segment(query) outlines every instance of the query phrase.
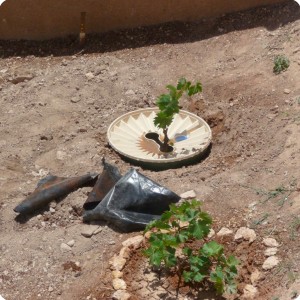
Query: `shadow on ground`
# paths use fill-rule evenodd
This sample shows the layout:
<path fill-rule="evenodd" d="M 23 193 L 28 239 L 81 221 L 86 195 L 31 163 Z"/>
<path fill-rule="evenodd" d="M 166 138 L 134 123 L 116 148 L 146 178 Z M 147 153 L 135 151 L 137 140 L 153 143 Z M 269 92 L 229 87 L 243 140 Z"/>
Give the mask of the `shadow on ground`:
<path fill-rule="evenodd" d="M 217 18 L 209 19 L 203 19 L 202 21 L 189 23 L 174 22 L 161 25 L 109 32 L 101 34 L 92 34 L 88 35 L 85 45 L 81 49 L 77 36 L 70 36 L 65 38 L 55 39 L 44 41 L 8 41 L 0 40 L 0 58 L 6 58 L 16 56 L 24 57 L 30 55 L 41 57 L 52 55 L 55 56 L 64 56 L 80 54 L 112 52 L 118 50 L 145 47 L 158 44 L 167 44 L 190 43 L 235 31 L 258 27 L 264 27 L 271 31 L 287 23 L 300 19 L 300 6 L 294 1 L 287 1 L 282 4 L 251 9 L 246 11 L 228 14 Z"/>

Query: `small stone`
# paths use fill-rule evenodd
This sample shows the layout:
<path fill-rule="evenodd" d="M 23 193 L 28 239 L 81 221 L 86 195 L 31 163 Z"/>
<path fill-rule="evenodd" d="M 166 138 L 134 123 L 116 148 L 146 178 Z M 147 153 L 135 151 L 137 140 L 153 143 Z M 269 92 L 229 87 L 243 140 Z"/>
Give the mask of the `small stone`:
<path fill-rule="evenodd" d="M 58 152 L 57 150 L 56 157 L 58 160 L 64 160 L 66 158 L 67 154 L 66 152 L 62 151 L 59 150 Z"/>
<path fill-rule="evenodd" d="M 91 80 L 95 77 L 93 73 L 91 72 L 87 73 L 85 75 L 88 80 Z"/>
<path fill-rule="evenodd" d="M 109 241 L 108 244 L 111 245 L 115 245 L 115 241 Z"/>
<path fill-rule="evenodd" d="M 263 240 L 263 244 L 268 247 L 279 247 L 279 245 L 277 241 L 273 238 L 264 238 Z"/>
<path fill-rule="evenodd" d="M 243 291 L 243 295 L 242 298 L 245 299 L 257 299 L 257 296 L 258 292 L 257 288 L 252 285 L 248 284 L 244 287 Z"/>
<path fill-rule="evenodd" d="M 278 257 L 274 256 L 271 256 L 267 258 L 264 262 L 262 268 L 265 270 L 269 270 L 273 268 L 277 265 L 278 265 L 279 261 Z"/>
<path fill-rule="evenodd" d="M 249 228 L 243 227 L 242 227 L 238 229 L 234 237 L 234 240 L 239 240 L 243 239 L 244 240 L 248 240 L 250 244 L 251 243 L 256 239 L 256 234 L 254 230 Z"/>
<path fill-rule="evenodd" d="M 67 252 L 72 251 L 71 247 L 65 243 L 62 243 L 60 246 L 61 251 L 63 252 Z"/>
<path fill-rule="evenodd" d="M 225 227 L 221 228 L 221 229 L 217 234 L 217 236 L 222 236 L 229 235 L 233 233 L 233 230 L 231 230 Z"/>
<path fill-rule="evenodd" d="M 93 234 L 93 235 L 97 235 L 98 233 L 102 232 L 103 228 L 99 226 L 99 228 L 94 231 Z"/>
<path fill-rule="evenodd" d="M 28 81 L 34 78 L 34 75 L 32 74 L 28 74 L 26 75 L 22 75 L 16 76 L 12 78 L 11 78 L 8 80 L 14 84 L 16 84 L 26 81 Z"/>
<path fill-rule="evenodd" d="M 215 235 L 215 233 L 214 229 L 211 228 L 207 237 L 208 238 L 210 239 L 211 238 Z"/>
<path fill-rule="evenodd" d="M 126 263 L 126 259 L 125 259 L 122 257 L 115 255 L 114 256 L 109 262 L 110 265 L 112 270 L 116 270 L 121 271 L 124 267 Z"/>
<path fill-rule="evenodd" d="M 117 290 L 126 290 L 127 286 L 125 281 L 124 280 L 119 278 L 115 278 L 114 280 L 113 278 L 112 284 L 114 289 Z"/>
<path fill-rule="evenodd" d="M 140 246 L 144 238 L 142 235 L 137 235 L 139 236 L 135 236 L 128 239 L 123 242 L 122 241 L 122 245 L 125 247 L 128 247 L 134 249 L 138 249 Z"/>
<path fill-rule="evenodd" d="M 271 256 L 276 255 L 278 250 L 279 249 L 275 247 L 273 248 L 269 248 L 265 250 L 264 255 L 268 257 Z"/>
<path fill-rule="evenodd" d="M 185 192 L 181 194 L 180 195 L 181 198 L 184 199 L 192 199 L 196 198 L 196 194 L 194 190 L 190 190 L 190 191 Z"/>
<path fill-rule="evenodd" d="M 85 225 L 81 232 L 81 235 L 87 238 L 90 238 L 94 233 L 100 226 L 98 225 Z"/>
<path fill-rule="evenodd" d="M 255 286 L 259 281 L 262 277 L 262 273 L 257 269 L 255 269 L 254 272 L 252 272 L 250 276 L 250 280 L 252 284 L 253 285 Z"/>
<path fill-rule="evenodd" d="M 78 97 L 72 97 L 71 100 L 72 103 L 78 103 L 81 99 Z"/>
<path fill-rule="evenodd" d="M 123 272 L 117 271 L 119 270 L 116 270 L 112 271 L 112 276 L 114 279 L 117 278 L 121 278 L 123 276 Z"/>
<path fill-rule="evenodd" d="M 122 249 L 120 251 L 119 256 L 125 259 L 129 258 L 130 254 L 130 249 L 127 247 L 122 247 Z"/>
<path fill-rule="evenodd" d="M 131 95 L 135 95 L 135 92 L 132 90 L 127 90 L 125 93 L 125 95 L 130 96 Z"/>
<path fill-rule="evenodd" d="M 291 90 L 289 89 L 284 89 L 284 93 L 286 94 L 290 94 Z"/>
<path fill-rule="evenodd" d="M 54 214 L 55 213 L 55 209 L 51 207 L 50 208 L 49 210 L 51 214 Z"/>
<path fill-rule="evenodd" d="M 75 244 L 75 240 L 71 240 L 68 242 L 67 243 L 68 246 L 73 247 Z"/>
<path fill-rule="evenodd" d="M 119 290 L 117 291 L 112 295 L 112 299 L 115 300 L 129 300 L 131 296 L 130 294 L 123 290 Z"/>
<path fill-rule="evenodd" d="M 55 289 L 51 286 L 49 286 L 48 290 L 49 292 L 53 292 L 54 290 Z"/>

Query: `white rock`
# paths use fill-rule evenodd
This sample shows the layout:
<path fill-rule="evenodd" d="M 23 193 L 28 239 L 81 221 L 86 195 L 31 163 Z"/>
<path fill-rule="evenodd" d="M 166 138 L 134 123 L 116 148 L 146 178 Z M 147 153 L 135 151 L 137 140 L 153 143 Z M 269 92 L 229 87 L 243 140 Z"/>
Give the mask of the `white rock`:
<path fill-rule="evenodd" d="M 126 263 L 126 259 L 125 259 L 122 257 L 115 255 L 114 256 L 109 262 L 110 266 L 111 264 L 111 269 L 119 271 L 121 271 L 124 267 Z"/>
<path fill-rule="evenodd" d="M 229 235 L 233 233 L 233 230 L 231 230 L 225 227 L 221 228 L 221 229 L 217 234 L 217 236 L 222 236 Z"/>
<path fill-rule="evenodd" d="M 208 238 L 212 238 L 215 234 L 215 233 L 214 229 L 211 228 L 207 237 Z"/>
<path fill-rule="evenodd" d="M 128 247 L 122 247 L 122 249 L 120 251 L 119 256 L 125 259 L 129 258 L 130 254 L 130 248 Z"/>
<path fill-rule="evenodd" d="M 284 89 L 284 93 L 286 94 L 290 94 L 291 90 L 289 89 Z"/>
<path fill-rule="evenodd" d="M 185 192 L 181 194 L 180 195 L 181 198 L 184 199 L 192 199 L 196 198 L 196 194 L 194 190 L 190 190 L 190 191 Z"/>
<path fill-rule="evenodd" d="M 49 292 L 53 292 L 54 290 L 55 289 L 51 286 L 49 286 L 48 290 Z M 1 299 L 1 298 L 0 297 L 0 299 Z"/>
<path fill-rule="evenodd" d="M 238 229 L 234 237 L 234 240 L 242 240 L 240 239 L 248 240 L 250 244 L 251 243 L 256 239 L 256 234 L 254 230 L 249 228 L 243 227 L 242 227 Z"/>
<path fill-rule="evenodd" d="M 125 95 L 135 95 L 135 92 L 132 90 L 127 90 L 125 93 Z"/>
<path fill-rule="evenodd" d="M 57 151 L 56 156 L 57 159 L 60 160 L 64 160 L 66 158 L 67 154 L 66 152 L 62 151 Z"/>
<path fill-rule="evenodd" d="M 68 245 L 65 243 L 61 243 L 60 248 L 62 252 L 65 252 L 72 251 L 72 248 Z"/>
<path fill-rule="evenodd" d="M 123 290 L 119 290 L 117 291 L 112 295 L 112 299 L 115 300 L 129 300 L 131 296 L 130 294 Z"/>
<path fill-rule="evenodd" d="M 85 75 L 88 80 L 90 80 L 94 78 L 95 77 L 93 73 L 91 72 L 87 73 Z"/>
<path fill-rule="evenodd" d="M 279 245 L 277 241 L 273 238 L 264 238 L 263 240 L 263 244 L 268 247 L 279 247 Z"/>
<path fill-rule="evenodd" d="M 115 278 L 114 280 L 113 278 L 112 284 L 114 289 L 117 290 L 126 290 L 127 286 L 125 281 L 124 280 L 119 278 Z"/>
<path fill-rule="evenodd" d="M 257 296 L 258 292 L 257 288 L 252 285 L 248 284 L 244 287 L 243 294 L 242 298 L 245 299 L 257 299 Z"/>
<path fill-rule="evenodd" d="M 268 256 L 272 256 L 277 254 L 278 248 L 274 247 L 273 248 L 269 248 L 265 250 L 264 255 L 268 257 Z"/>
<path fill-rule="evenodd" d="M 250 278 L 250 280 L 253 286 L 255 286 L 262 277 L 262 273 L 257 269 L 256 269 L 251 273 Z"/>
<path fill-rule="evenodd" d="M 75 240 L 71 240 L 67 242 L 67 244 L 68 246 L 73 247 L 75 243 Z"/>
<path fill-rule="evenodd" d="M 98 225 L 85 225 L 82 230 L 81 233 L 82 236 L 89 238 L 97 231 L 100 226 Z"/>
<path fill-rule="evenodd" d="M 112 275 L 113 279 L 117 278 L 121 278 L 123 276 L 123 272 L 117 271 L 119 270 L 114 270 L 113 272 L 112 270 Z"/>
<path fill-rule="evenodd" d="M 123 246 L 126 247 L 134 249 L 138 249 L 140 246 L 144 238 L 143 235 L 137 235 L 139 236 L 135 236 L 128 239 L 123 242 L 122 243 Z"/>
<path fill-rule="evenodd" d="M 262 268 L 265 270 L 269 270 L 273 268 L 277 265 L 278 265 L 279 261 L 278 257 L 274 256 L 271 256 L 267 258 L 264 262 Z"/>
<path fill-rule="evenodd" d="M 100 225 L 99 228 L 94 231 L 93 234 L 93 235 L 97 235 L 98 233 L 102 232 L 103 229 Z"/>

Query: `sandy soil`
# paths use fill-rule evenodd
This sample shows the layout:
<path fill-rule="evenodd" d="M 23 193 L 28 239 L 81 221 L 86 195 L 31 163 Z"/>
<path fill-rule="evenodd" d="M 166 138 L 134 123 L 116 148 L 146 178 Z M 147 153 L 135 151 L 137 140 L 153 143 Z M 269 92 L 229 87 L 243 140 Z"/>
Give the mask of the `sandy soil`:
<path fill-rule="evenodd" d="M 157 96 L 164 92 L 167 84 L 175 84 L 182 75 L 192 81 L 201 80 L 204 92 L 192 102 L 184 101 L 182 107 L 201 116 L 212 126 L 213 140 L 211 152 L 201 163 L 174 170 L 155 172 L 141 169 L 141 172 L 178 193 L 194 189 L 199 199 L 204 201 L 204 209 L 211 213 L 218 227 L 227 226 L 234 228 L 243 224 L 254 227 L 262 236 L 275 237 L 281 244 L 279 255 L 281 259 L 279 266 L 266 274 L 265 285 L 273 288 L 269 295 L 290 299 L 286 289 L 295 290 L 299 273 L 300 175 L 299 161 L 300 147 L 300 8 L 294 1 L 287 4 L 224 16 L 215 20 L 184 24 L 169 24 L 146 29 L 142 28 L 90 37 L 83 49 L 78 48 L 76 38 L 42 42 L 0 42 L 0 187 L 1 191 L 0 206 L 0 294 L 7 300 L 24 299 L 109 299 L 113 291 L 107 270 L 108 260 L 120 247 L 120 243 L 130 235 L 118 232 L 106 224 L 101 224 L 103 230 L 89 239 L 80 235 L 84 228 L 79 211 L 91 188 L 85 188 L 73 193 L 61 202 L 52 205 L 51 211 L 47 210 L 26 218 L 16 218 L 13 208 L 35 189 L 37 183 L 47 172 L 60 176 L 72 176 L 101 171 L 101 158 L 105 156 L 125 173 L 131 166 L 125 162 L 107 145 L 106 130 L 115 118 L 131 110 L 152 106 Z M 278 75 L 273 74 L 273 60 L 277 54 L 283 54 L 291 60 L 288 70 Z M 61 248 L 62 242 L 72 245 L 68 251 Z"/>

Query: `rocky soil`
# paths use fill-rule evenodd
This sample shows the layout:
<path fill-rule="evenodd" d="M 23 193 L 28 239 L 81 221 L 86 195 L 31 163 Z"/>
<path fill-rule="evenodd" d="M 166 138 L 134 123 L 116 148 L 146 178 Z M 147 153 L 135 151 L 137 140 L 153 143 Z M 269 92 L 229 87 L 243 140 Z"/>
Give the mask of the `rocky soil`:
<path fill-rule="evenodd" d="M 101 160 L 103 156 L 118 166 L 123 174 L 130 168 L 108 145 L 106 137 L 107 128 L 114 119 L 127 112 L 140 108 L 153 106 L 157 96 L 165 92 L 166 84 L 175 84 L 181 76 L 193 81 L 200 80 L 203 85 L 203 93 L 192 102 L 182 101 L 182 107 L 204 118 L 213 129 L 213 142 L 210 152 L 201 163 L 172 170 L 157 172 L 140 169 L 142 173 L 179 194 L 193 189 L 215 221 L 214 229 L 217 233 L 224 226 L 236 232 L 241 226 L 254 229 L 260 242 L 267 237 L 274 238 L 279 243 L 277 255 L 280 261 L 274 268 L 262 271 L 264 275 L 263 283 L 259 285 L 256 299 L 291 299 L 293 292 L 300 291 L 299 277 L 300 183 L 300 150 L 300 7 L 293 1 L 281 5 L 228 15 L 216 19 L 184 24 L 176 23 L 111 33 L 89 37 L 83 49 L 79 47 L 76 37 L 42 42 L 0 41 L 0 209 L 0 294 L 7 300 L 23 299 L 88 300 L 111 299 L 114 289 L 108 263 L 113 254 L 120 251 L 122 242 L 132 235 L 119 232 L 109 224 L 100 222 L 89 226 L 82 223 L 82 206 L 91 188 L 83 188 L 71 194 L 63 201 L 52 203 L 49 208 L 27 217 L 18 217 L 12 209 L 35 189 L 37 182 L 49 173 L 59 176 L 72 176 L 101 171 Z M 291 62 L 287 71 L 277 75 L 273 74 L 274 58 L 278 54 L 285 55 Z"/>

